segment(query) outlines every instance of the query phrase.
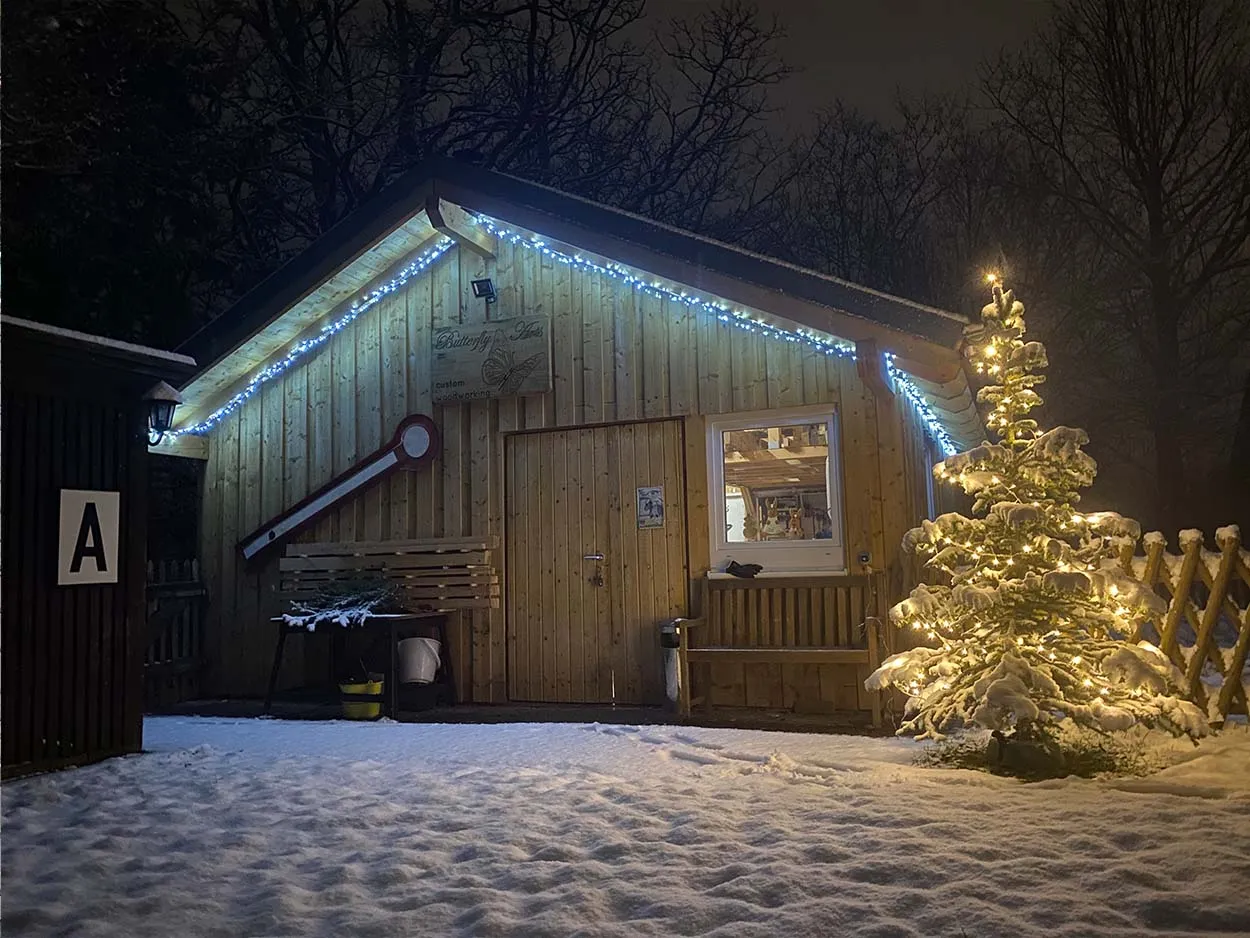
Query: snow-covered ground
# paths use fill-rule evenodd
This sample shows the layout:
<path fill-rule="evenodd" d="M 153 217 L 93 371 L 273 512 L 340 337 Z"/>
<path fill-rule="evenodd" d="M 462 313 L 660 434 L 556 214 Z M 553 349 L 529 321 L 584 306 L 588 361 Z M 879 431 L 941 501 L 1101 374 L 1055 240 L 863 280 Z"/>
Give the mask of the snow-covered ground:
<path fill-rule="evenodd" d="M 410 725 L 159 718 L 147 721 L 144 755 L 3 785 L 3 933 L 7 935 L 245 936 L 540 935 L 903 936 L 1102 936 L 1250 934 L 1250 736 L 1242 727 L 1177 753 L 1178 763 L 1152 777 L 1111 783 L 1075 780 L 1029 785 L 966 771 L 922 769 L 910 764 L 918 746 L 908 741 L 707 729 L 589 725 Z"/>

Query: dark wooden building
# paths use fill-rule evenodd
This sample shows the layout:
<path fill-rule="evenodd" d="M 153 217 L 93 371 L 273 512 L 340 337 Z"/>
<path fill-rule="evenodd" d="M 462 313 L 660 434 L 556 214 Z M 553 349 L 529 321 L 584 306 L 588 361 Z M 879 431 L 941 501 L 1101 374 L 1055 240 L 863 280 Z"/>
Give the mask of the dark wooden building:
<path fill-rule="evenodd" d="M 5 777 L 82 763 L 140 750 L 142 738 L 141 674 L 145 627 L 145 565 L 148 390 L 162 379 L 177 383 L 194 369 L 189 357 L 4 316 L 0 323 L 3 363 L 2 453 L 3 499 L 2 764 Z"/>

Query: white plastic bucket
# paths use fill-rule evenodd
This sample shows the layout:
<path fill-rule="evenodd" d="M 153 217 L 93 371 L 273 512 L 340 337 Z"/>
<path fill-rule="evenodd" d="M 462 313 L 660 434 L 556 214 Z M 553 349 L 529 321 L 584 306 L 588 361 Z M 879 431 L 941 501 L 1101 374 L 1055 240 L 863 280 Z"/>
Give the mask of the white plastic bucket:
<path fill-rule="evenodd" d="M 440 661 L 440 642 L 434 639 L 424 638 L 413 638 L 400 641 L 398 645 L 399 661 L 400 683 L 432 683 Z"/>

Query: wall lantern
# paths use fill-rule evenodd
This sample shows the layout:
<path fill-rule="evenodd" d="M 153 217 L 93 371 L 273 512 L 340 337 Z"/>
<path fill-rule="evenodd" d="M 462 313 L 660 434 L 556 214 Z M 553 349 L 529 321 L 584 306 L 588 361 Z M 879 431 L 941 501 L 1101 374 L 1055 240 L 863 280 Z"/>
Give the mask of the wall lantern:
<path fill-rule="evenodd" d="M 171 429 L 176 406 L 184 400 L 176 388 L 161 380 L 142 396 L 148 407 L 147 423 L 148 425 L 148 444 L 154 446 L 160 443 L 166 433 Z"/>
<path fill-rule="evenodd" d="M 484 299 L 487 305 L 495 302 L 497 297 L 493 283 L 491 279 L 486 279 L 476 280 L 470 281 L 475 298 Z"/>

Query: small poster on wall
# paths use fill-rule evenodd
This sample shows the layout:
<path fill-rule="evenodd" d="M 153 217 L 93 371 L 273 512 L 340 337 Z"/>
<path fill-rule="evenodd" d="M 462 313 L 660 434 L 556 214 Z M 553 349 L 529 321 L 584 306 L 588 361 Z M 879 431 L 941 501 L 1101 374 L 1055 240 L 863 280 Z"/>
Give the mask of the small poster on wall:
<path fill-rule="evenodd" d="M 661 485 L 651 487 L 638 487 L 637 492 L 637 523 L 639 529 L 646 529 L 663 528 L 665 524 L 665 516 L 663 490 Z"/>
<path fill-rule="evenodd" d="M 489 399 L 543 393 L 552 389 L 549 320 L 545 317 L 523 317 L 513 319 L 452 326 L 435 329 L 432 338 L 432 396 L 435 403 Z"/>

